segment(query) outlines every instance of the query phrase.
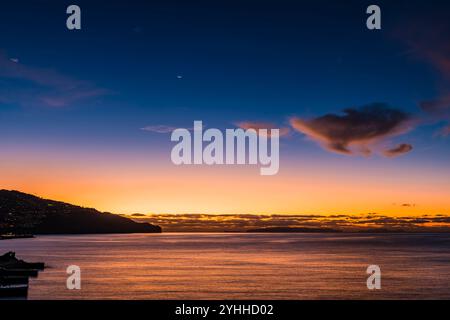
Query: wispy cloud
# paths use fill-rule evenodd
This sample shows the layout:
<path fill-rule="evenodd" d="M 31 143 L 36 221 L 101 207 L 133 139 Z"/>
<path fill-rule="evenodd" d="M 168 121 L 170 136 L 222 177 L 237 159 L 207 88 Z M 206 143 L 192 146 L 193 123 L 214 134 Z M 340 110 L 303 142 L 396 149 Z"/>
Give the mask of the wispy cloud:
<path fill-rule="evenodd" d="M 446 137 L 450 135 L 450 125 L 449 125 L 445 127 L 440 130 L 439 134 L 444 137 Z"/>
<path fill-rule="evenodd" d="M 425 99 L 419 102 L 419 106 L 436 121 L 440 121 L 444 120 L 450 123 L 450 45 L 448 40 L 450 36 L 450 26 L 447 22 L 448 18 L 446 15 L 433 17 L 434 23 L 430 25 L 429 20 L 418 17 L 414 19 L 414 24 L 407 24 L 407 29 L 404 25 L 397 30 L 396 36 L 408 46 L 410 55 L 427 63 L 433 68 L 438 76 L 437 81 L 437 87 L 439 95 L 430 99 Z"/>
<path fill-rule="evenodd" d="M 400 205 L 403 207 L 414 207 L 417 205 L 409 203 L 408 203 L 404 203 Z"/>
<path fill-rule="evenodd" d="M 24 81 L 26 85 L 18 87 L 8 87 L 0 90 L 0 101 L 7 103 L 16 103 L 22 105 L 36 105 L 52 107 L 62 107 L 70 105 L 78 101 L 111 93 L 110 91 L 102 88 L 99 88 L 87 81 L 78 80 L 60 73 L 55 70 L 35 67 L 27 65 L 21 63 L 18 58 L 10 58 L 7 54 L 0 50 L 0 78 L 7 80 L 15 80 Z"/>
<path fill-rule="evenodd" d="M 147 125 L 149 126 L 142 127 L 141 130 L 151 132 L 163 134 L 168 133 L 170 133 L 176 129 L 177 129 L 176 127 L 164 125 Z"/>
<path fill-rule="evenodd" d="M 248 129 L 253 129 L 257 131 L 259 135 L 260 135 L 264 134 L 258 130 L 264 129 L 268 129 L 267 135 L 269 136 L 271 135 L 270 130 L 273 129 L 279 129 L 279 136 L 282 137 L 286 136 L 290 134 L 290 128 L 286 127 L 277 127 L 275 124 L 267 122 L 244 121 L 240 122 L 236 122 L 235 125 L 240 128 L 247 130 Z"/>
<path fill-rule="evenodd" d="M 318 143 L 327 150 L 337 153 L 350 155 L 357 154 L 362 154 L 367 155 L 372 153 L 372 145 L 380 142 L 387 138 L 403 134 L 410 130 L 412 125 L 412 117 L 408 114 L 382 103 L 376 103 L 357 108 L 346 109 L 343 114 L 329 114 L 311 119 L 305 119 L 294 117 L 289 120 L 294 129 L 306 135 L 310 138 Z"/>
<path fill-rule="evenodd" d="M 409 152 L 412 151 L 413 148 L 411 144 L 402 143 L 395 147 L 387 150 L 383 151 L 383 154 L 388 157 L 395 157 Z"/>
<path fill-rule="evenodd" d="M 156 133 L 161 134 L 165 134 L 170 133 L 175 130 L 183 127 L 170 126 L 172 125 L 157 124 L 159 125 L 150 125 L 140 128 L 140 130 Z M 186 129 L 190 131 L 193 131 L 194 129 L 192 126 L 190 127 L 184 129 Z M 204 130 L 205 126 L 203 123 L 203 128 Z"/>
<path fill-rule="evenodd" d="M 420 105 L 421 109 L 429 113 L 436 115 L 447 115 L 450 111 L 450 95 L 446 96 L 444 96 L 431 100 L 427 100 L 421 101 L 419 105 Z"/>

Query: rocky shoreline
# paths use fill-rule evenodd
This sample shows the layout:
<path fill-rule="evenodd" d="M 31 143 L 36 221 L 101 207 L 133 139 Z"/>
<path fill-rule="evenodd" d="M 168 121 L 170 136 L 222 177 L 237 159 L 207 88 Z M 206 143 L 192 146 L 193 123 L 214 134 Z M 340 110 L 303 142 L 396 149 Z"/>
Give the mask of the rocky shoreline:
<path fill-rule="evenodd" d="M 37 277 L 40 271 L 45 270 L 45 264 L 41 262 L 32 263 L 16 258 L 15 253 L 10 251 L 0 256 L 0 298 L 26 298 L 28 294 L 29 282 L 29 277 Z"/>

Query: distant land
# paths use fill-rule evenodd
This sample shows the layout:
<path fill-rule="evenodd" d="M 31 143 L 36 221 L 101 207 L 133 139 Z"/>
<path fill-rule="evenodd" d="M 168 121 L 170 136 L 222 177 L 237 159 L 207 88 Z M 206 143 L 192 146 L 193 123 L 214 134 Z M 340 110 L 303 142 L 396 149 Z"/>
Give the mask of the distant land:
<path fill-rule="evenodd" d="M 0 190 L 0 234 L 15 234 L 19 235 L 28 234 L 77 234 L 122 233 L 161 233 L 161 227 L 145 222 L 136 222 L 131 219 L 114 214 L 100 212 L 94 209 L 77 206 L 62 202 L 39 198 L 39 197 L 17 191 Z"/>

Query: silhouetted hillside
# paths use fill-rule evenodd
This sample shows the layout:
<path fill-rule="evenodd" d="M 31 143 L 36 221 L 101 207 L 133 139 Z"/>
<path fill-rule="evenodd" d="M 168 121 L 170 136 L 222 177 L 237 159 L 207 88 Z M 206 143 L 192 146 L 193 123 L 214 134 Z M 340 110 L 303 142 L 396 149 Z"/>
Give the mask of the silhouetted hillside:
<path fill-rule="evenodd" d="M 27 233 L 36 234 L 76 234 L 99 233 L 148 233 L 161 232 L 161 227 L 146 223 L 139 223 L 121 216 L 109 213 L 102 213 L 94 209 L 82 207 L 56 201 L 44 199 L 31 195 L 16 191 L 0 190 L 0 234 L 9 232 L 23 234 Z"/>

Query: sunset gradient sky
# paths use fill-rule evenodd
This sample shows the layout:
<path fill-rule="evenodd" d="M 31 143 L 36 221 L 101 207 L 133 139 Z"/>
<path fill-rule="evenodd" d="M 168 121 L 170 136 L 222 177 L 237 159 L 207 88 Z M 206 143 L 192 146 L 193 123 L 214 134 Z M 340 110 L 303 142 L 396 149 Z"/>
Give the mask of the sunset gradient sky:
<path fill-rule="evenodd" d="M 374 212 L 389 215 L 450 214 L 450 3 L 443 1 L 431 6 L 424 1 L 377 1 L 382 10 L 382 30 L 370 31 L 365 27 L 367 1 L 212 1 L 205 2 L 145 1 L 76 1 L 82 11 L 82 31 L 68 31 L 65 26 L 67 1 L 19 1 L 4 3 L 0 13 L 0 188 L 17 190 L 115 213 L 320 214 L 358 214 Z M 224 129 L 246 124 L 268 123 L 284 130 L 280 142 L 280 172 L 274 176 L 260 176 L 258 166 L 174 166 L 170 159 L 170 128 L 192 127 L 194 120 L 202 120 L 206 127 Z"/>

